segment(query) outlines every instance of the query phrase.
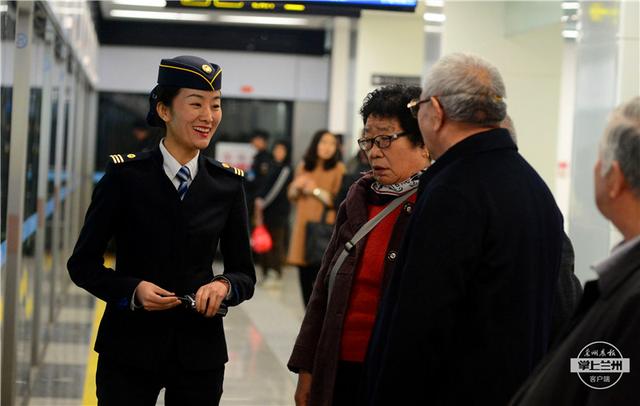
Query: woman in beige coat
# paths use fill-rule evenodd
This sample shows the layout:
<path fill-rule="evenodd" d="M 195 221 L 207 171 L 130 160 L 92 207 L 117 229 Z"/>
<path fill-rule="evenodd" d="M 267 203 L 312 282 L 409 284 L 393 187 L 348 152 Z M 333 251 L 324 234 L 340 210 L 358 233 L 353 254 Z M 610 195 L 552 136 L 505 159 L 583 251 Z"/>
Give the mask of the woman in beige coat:
<path fill-rule="evenodd" d="M 345 168 L 344 164 L 340 160 L 338 141 L 335 135 L 325 130 L 321 130 L 316 132 L 301 162 L 296 169 L 294 178 L 288 189 L 288 195 L 295 207 L 295 218 L 288 257 L 288 263 L 298 266 L 300 281 L 305 307 L 309 300 L 320 264 L 309 264 L 305 259 L 306 225 L 309 221 L 320 221 L 325 205 L 329 210 L 327 217 L 327 223 L 333 224 L 335 217 L 335 211 L 333 207 L 333 200 L 340 187 Z"/>

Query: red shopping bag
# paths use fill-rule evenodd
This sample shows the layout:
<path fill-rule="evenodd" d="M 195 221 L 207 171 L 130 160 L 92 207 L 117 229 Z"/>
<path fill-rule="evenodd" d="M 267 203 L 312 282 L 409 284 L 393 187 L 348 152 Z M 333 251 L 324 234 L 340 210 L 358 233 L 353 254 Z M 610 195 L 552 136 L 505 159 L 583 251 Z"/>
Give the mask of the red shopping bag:
<path fill-rule="evenodd" d="M 253 251 L 258 254 L 262 254 L 267 252 L 272 249 L 272 239 L 270 234 L 267 229 L 263 224 L 259 226 L 255 227 L 251 235 L 251 244 Z"/>

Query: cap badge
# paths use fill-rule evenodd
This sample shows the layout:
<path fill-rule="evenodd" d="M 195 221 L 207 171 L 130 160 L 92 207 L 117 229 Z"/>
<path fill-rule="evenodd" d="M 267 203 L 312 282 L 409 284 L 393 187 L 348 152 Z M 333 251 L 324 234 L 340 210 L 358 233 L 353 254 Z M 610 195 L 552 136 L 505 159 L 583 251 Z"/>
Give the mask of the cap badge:
<path fill-rule="evenodd" d="M 204 64 L 206 65 L 202 65 L 202 70 L 208 74 L 210 74 L 212 72 L 212 68 L 208 65 Z"/>

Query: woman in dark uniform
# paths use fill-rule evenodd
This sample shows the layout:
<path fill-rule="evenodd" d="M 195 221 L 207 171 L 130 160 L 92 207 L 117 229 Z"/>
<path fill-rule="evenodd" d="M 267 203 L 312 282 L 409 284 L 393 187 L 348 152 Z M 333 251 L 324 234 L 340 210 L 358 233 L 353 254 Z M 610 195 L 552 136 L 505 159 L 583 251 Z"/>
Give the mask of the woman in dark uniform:
<path fill-rule="evenodd" d="M 161 60 L 158 76 L 158 86 L 151 91 L 148 121 L 150 125 L 166 128 L 166 135 L 152 151 L 136 154 L 113 155 L 104 176 L 97 185 L 80 236 L 68 264 L 69 273 L 75 283 L 107 303 L 94 348 L 99 354 L 96 380 L 99 405 L 155 405 L 159 390 L 166 388 L 165 399 L 166 405 L 218 405 L 221 396 L 225 363 L 228 359 L 220 309 L 239 304 L 253 296 L 255 273 L 251 255 L 242 171 L 204 156 L 199 152 L 207 147 L 221 119 L 221 68 L 193 55 Z M 113 236 L 116 243 L 116 270 L 104 266 L 103 255 L 107 244 Z M 212 266 L 218 244 L 224 260 L 224 273 L 214 276 Z M 188 306 L 187 295 L 194 295 L 194 306 Z"/>

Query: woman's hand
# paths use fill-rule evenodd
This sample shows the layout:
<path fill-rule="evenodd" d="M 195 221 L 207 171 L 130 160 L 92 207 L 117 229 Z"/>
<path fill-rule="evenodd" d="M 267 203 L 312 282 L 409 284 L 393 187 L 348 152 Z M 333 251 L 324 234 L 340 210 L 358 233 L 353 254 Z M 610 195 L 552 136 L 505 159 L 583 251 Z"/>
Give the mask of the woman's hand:
<path fill-rule="evenodd" d="M 291 188 L 292 187 L 299 190 L 303 190 L 310 179 L 307 175 L 300 175 L 296 177 L 295 177 L 291 184 Z"/>
<path fill-rule="evenodd" d="M 311 195 L 313 194 L 313 190 L 317 188 L 317 183 L 312 179 L 310 177 L 303 187 L 303 193 L 306 195 Z"/>
<path fill-rule="evenodd" d="M 288 190 L 288 196 L 290 200 L 294 201 L 298 199 L 303 192 L 305 188 L 307 183 L 311 180 L 306 174 L 302 174 L 295 177 L 291 183 Z"/>
<path fill-rule="evenodd" d="M 135 293 L 135 301 L 146 310 L 151 311 L 157 311 L 170 309 L 181 304 L 180 300 L 176 298 L 174 293 L 168 291 L 148 281 L 141 281 L 136 288 Z"/>
<path fill-rule="evenodd" d="M 230 287 L 228 285 L 224 280 L 216 280 L 212 282 L 202 286 L 198 290 L 195 297 L 196 303 L 196 311 L 202 314 L 206 317 L 213 317 L 219 309 L 220 305 L 227 295 Z"/>
<path fill-rule="evenodd" d="M 294 397 L 296 406 L 307 406 L 308 404 L 310 394 L 312 378 L 312 374 L 309 372 L 300 370 L 298 376 L 298 381 L 296 391 Z"/>

